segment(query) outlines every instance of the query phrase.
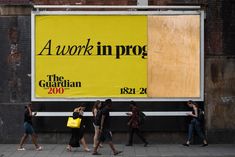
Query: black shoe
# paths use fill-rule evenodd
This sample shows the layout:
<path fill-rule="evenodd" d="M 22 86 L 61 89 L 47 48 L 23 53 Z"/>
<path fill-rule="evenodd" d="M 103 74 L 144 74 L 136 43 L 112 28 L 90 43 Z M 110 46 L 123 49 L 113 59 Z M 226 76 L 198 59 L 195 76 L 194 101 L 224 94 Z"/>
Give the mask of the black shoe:
<path fill-rule="evenodd" d="M 144 147 L 147 147 L 148 146 L 148 142 L 147 141 L 144 145 Z"/>
<path fill-rule="evenodd" d="M 126 144 L 126 146 L 132 146 L 132 144 Z"/>
<path fill-rule="evenodd" d="M 113 154 L 116 155 L 117 155 L 123 152 L 121 151 L 117 151 Z"/>
<path fill-rule="evenodd" d="M 101 154 L 97 152 L 93 152 L 92 155 L 101 155 Z"/>
<path fill-rule="evenodd" d="M 189 147 L 189 144 L 185 143 L 181 145 Z"/>
<path fill-rule="evenodd" d="M 203 144 L 202 147 L 204 147 L 208 146 L 208 144 Z"/>

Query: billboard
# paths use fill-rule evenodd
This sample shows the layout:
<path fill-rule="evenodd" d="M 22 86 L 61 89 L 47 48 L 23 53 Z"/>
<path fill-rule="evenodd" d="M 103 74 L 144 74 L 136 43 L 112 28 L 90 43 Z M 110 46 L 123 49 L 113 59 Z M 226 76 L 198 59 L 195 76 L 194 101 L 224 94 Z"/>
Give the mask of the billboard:
<path fill-rule="evenodd" d="M 32 100 L 40 101 L 41 100 L 55 101 L 66 100 L 86 100 L 112 98 L 118 100 L 127 100 L 129 99 L 153 101 L 151 100 L 202 99 L 201 64 L 201 15 L 197 13 L 187 15 L 160 15 L 138 14 L 131 15 L 127 14 L 107 14 L 101 15 L 91 14 L 87 15 L 74 12 L 58 14 L 54 11 L 47 13 L 32 13 Z"/>

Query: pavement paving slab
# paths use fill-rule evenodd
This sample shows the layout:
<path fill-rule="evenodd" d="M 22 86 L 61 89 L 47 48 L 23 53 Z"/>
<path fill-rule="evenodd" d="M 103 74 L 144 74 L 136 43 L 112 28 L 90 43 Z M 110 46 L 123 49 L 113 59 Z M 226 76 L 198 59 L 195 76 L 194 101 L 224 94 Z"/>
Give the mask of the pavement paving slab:
<path fill-rule="evenodd" d="M 117 150 L 124 151 L 116 157 L 235 157 L 235 144 L 212 144 L 207 147 L 200 147 L 200 145 L 192 145 L 189 147 L 185 147 L 179 144 L 152 144 L 147 147 L 143 147 L 143 145 L 137 144 L 130 147 L 124 146 L 126 145 L 116 144 L 115 146 Z M 40 151 L 36 151 L 34 146 L 31 144 L 27 144 L 23 146 L 27 149 L 24 151 L 17 151 L 18 144 L 0 144 L 0 157 L 93 157 L 92 152 L 84 152 L 82 148 L 74 148 L 72 152 L 67 152 L 65 144 L 42 144 L 44 150 Z M 113 157 L 112 151 L 107 144 L 104 144 L 104 147 L 99 149 L 99 153 L 103 154 L 98 157 Z M 92 144 L 88 146 L 92 149 Z"/>

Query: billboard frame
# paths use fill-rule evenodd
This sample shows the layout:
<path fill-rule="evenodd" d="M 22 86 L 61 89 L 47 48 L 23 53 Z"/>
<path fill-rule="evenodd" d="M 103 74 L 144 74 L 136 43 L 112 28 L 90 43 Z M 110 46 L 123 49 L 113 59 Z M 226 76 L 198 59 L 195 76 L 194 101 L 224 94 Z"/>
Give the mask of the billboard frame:
<path fill-rule="evenodd" d="M 39 6 L 34 6 L 37 10 L 31 12 L 31 101 L 94 101 L 98 99 L 102 101 L 106 99 L 112 97 L 102 98 L 104 97 L 84 98 L 37 98 L 35 95 L 35 84 L 34 86 L 35 78 L 35 58 L 34 54 L 35 50 L 35 16 L 46 15 L 200 15 L 200 97 L 195 98 L 195 97 L 189 98 L 191 97 L 167 98 L 132 98 L 134 97 L 126 98 L 112 98 L 113 101 L 128 101 L 132 100 L 139 101 L 146 101 L 150 102 L 157 101 L 155 102 L 168 101 L 172 102 L 177 101 L 186 101 L 190 100 L 197 101 L 204 101 L 204 21 L 205 15 L 203 10 L 200 10 L 200 7 L 195 6 L 187 7 L 168 6 L 144 7 L 140 7 L 134 6 L 133 9 L 156 9 L 156 11 L 138 11 L 134 10 L 130 11 L 50 11 L 44 10 L 40 11 L 39 8 L 51 8 L 53 7 Z M 86 8 L 86 7 L 78 6 L 74 8 Z M 159 10 L 161 9 L 165 9 L 168 8 L 171 10 Z M 191 9 L 198 9 L 196 10 L 189 10 Z M 66 6 L 62 7 L 66 9 Z M 126 8 L 132 8 L 131 6 Z M 190 9 L 188 10 L 183 10 L 184 9 Z M 181 8 L 182 10 L 177 10 Z M 96 8 L 98 7 L 93 7 Z"/>

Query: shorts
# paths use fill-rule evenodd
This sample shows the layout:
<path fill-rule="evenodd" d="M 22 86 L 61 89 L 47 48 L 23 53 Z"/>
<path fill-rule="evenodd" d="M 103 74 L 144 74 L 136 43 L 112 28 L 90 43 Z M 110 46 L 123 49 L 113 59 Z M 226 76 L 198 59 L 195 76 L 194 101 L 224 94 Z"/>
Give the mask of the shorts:
<path fill-rule="evenodd" d="M 104 141 L 108 141 L 108 142 L 112 141 L 112 135 L 110 130 L 109 129 L 105 129 L 103 130 L 102 131 L 100 135 L 99 140 L 99 141 L 104 142 Z"/>
<path fill-rule="evenodd" d="M 31 124 L 27 122 L 24 122 L 24 133 L 26 134 L 30 134 L 31 135 L 35 133 L 35 132 Z"/>

